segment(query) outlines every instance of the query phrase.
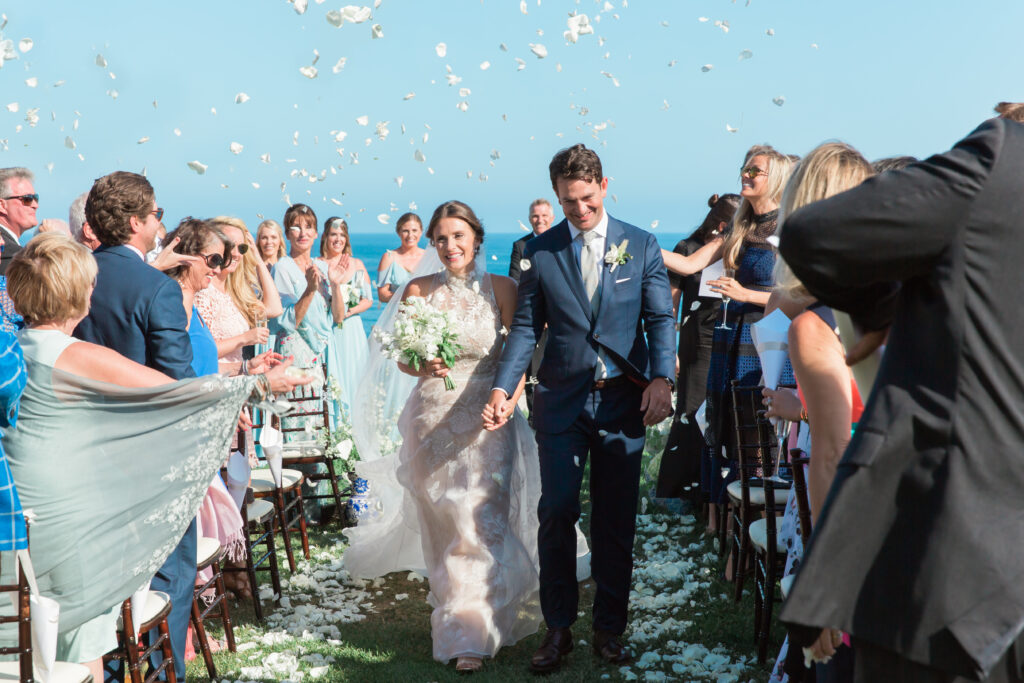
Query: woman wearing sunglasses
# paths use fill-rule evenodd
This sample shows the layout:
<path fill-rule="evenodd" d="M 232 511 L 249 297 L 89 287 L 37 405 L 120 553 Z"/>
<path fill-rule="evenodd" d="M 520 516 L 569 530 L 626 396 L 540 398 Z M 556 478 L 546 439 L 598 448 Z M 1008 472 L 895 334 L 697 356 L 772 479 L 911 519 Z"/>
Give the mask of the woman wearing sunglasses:
<path fill-rule="evenodd" d="M 766 145 L 757 145 L 748 150 L 741 172 L 741 202 L 726 233 L 689 256 L 663 252 L 667 268 L 681 275 L 691 275 L 720 260 L 725 274 L 709 283 L 712 290 L 720 294 L 723 300 L 713 338 L 711 362 L 707 380 L 707 430 L 704 437 L 709 445 L 702 458 L 701 477 L 702 491 L 709 501 L 709 532 L 717 531 L 717 505 L 727 502 L 726 486 L 737 477 L 735 440 L 730 389 L 732 380 L 738 380 L 741 387 L 760 383 L 761 366 L 750 335 L 750 326 L 762 318 L 774 282 L 775 248 L 767 241 L 776 231 L 779 205 L 784 187 L 793 169 L 793 159 Z M 793 384 L 792 371 L 787 361 L 781 380 L 782 384 Z M 726 460 L 721 457 L 722 447 L 726 449 Z"/>
<path fill-rule="evenodd" d="M 226 260 L 208 288 L 196 293 L 196 308 L 216 340 L 221 372 L 230 374 L 240 370 L 243 357 L 243 347 L 267 344 L 269 336 L 266 320 L 280 315 L 282 309 L 279 296 L 269 271 L 256 252 L 254 241 L 244 222 L 237 218 L 218 217 L 210 220 L 211 224 L 228 239 L 230 245 Z"/>

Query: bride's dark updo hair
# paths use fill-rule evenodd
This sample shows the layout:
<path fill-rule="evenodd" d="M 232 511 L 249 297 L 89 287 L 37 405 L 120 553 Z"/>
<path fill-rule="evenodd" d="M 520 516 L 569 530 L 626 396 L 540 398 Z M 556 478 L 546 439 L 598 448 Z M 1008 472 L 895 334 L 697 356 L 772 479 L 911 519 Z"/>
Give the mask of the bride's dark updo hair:
<path fill-rule="evenodd" d="M 427 233 L 427 238 L 433 243 L 435 230 L 441 219 L 448 218 L 458 218 L 467 223 L 473 230 L 480 245 L 484 240 L 484 227 L 472 209 L 465 203 L 455 200 L 451 200 L 442 204 L 435 209 L 428 226 Z"/>

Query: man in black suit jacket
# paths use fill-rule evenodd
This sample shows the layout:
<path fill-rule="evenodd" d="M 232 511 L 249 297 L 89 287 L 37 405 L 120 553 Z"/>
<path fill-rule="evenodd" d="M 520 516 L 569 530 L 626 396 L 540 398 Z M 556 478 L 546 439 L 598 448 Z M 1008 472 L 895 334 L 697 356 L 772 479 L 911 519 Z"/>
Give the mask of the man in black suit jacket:
<path fill-rule="evenodd" d="M 0 252 L 0 275 L 5 274 L 9 262 L 21 248 L 19 241 L 22 233 L 37 224 L 36 212 L 39 204 L 39 198 L 34 189 L 34 175 L 26 168 L 18 167 L 0 168 L 0 234 L 3 240 L 3 246 Z"/>
<path fill-rule="evenodd" d="M 1024 192 L 1024 125 L 1001 119 L 987 121 L 948 152 L 874 178 L 856 188 L 798 210 L 784 220 L 780 249 L 782 256 L 809 290 L 825 304 L 850 312 L 868 331 L 890 328 L 884 359 L 865 411 L 841 463 L 781 618 L 796 628 L 795 636 L 826 655 L 831 649 L 821 627 L 840 629 L 853 636 L 857 681 L 1019 681 L 1024 623 L 1024 526 L 1022 520 L 1024 425 L 1024 316 L 1018 299 L 1024 288 Z"/>
<path fill-rule="evenodd" d="M 128 172 L 115 172 L 96 181 L 89 194 L 85 210 L 88 222 L 102 246 L 93 253 L 99 266 L 89 314 L 75 330 L 74 337 L 110 348 L 133 360 L 178 379 L 196 376 L 191 366 L 192 354 L 181 290 L 177 282 L 146 263 L 143 255 L 153 248 L 162 213 L 156 204 L 153 188 L 144 176 Z M 168 619 L 177 677 L 183 681 L 185 668 L 184 656 L 196 569 L 196 528 L 194 519 L 183 538 L 153 579 L 151 588 L 169 593 L 172 601 L 172 611 Z M 122 671 L 108 671 L 109 678 L 121 679 Z"/>
<path fill-rule="evenodd" d="M 529 221 L 532 227 L 532 232 L 514 242 L 508 275 L 518 283 L 520 278 L 525 247 L 528 241 L 548 230 L 553 223 L 554 215 L 550 202 L 544 198 L 537 198 L 531 204 L 529 210 Z M 527 371 L 528 380 L 535 377 L 542 360 L 547 338 L 547 330 L 542 333 L 537 344 L 530 364 Z M 534 419 L 534 384 L 528 381 L 524 389 L 528 413 L 528 422 L 532 428 Z"/>

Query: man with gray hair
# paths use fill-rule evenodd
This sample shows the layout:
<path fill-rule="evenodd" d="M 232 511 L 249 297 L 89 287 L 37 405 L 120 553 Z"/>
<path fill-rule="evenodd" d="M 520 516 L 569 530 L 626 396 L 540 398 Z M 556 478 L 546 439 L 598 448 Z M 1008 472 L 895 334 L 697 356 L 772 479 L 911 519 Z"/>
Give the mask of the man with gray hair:
<path fill-rule="evenodd" d="M 19 167 L 0 168 L 0 235 L 3 239 L 3 248 L 0 254 L 0 275 L 4 274 L 11 259 L 21 248 L 19 241 L 22 233 L 36 225 L 36 213 L 39 203 L 39 197 L 33 186 L 34 176 L 27 168 Z"/>
<path fill-rule="evenodd" d="M 89 224 L 85 214 L 85 207 L 89 192 L 87 191 L 76 198 L 72 203 L 69 210 L 69 224 L 72 237 L 78 242 L 89 248 L 90 250 L 94 250 L 101 245 L 94 232 Z"/>

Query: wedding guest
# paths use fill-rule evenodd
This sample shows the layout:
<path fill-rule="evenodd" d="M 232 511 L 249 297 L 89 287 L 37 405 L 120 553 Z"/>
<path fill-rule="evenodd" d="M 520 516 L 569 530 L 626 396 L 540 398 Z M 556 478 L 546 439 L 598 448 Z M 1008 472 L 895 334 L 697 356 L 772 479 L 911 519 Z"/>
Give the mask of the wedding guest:
<path fill-rule="evenodd" d="M 222 216 L 210 220 L 213 226 L 229 240 L 231 245 L 229 258 L 212 280 L 211 286 L 197 292 L 195 304 L 199 314 L 217 342 L 217 349 L 221 372 L 233 374 L 242 370 L 243 350 L 246 346 L 266 345 L 269 338 L 267 319 L 278 316 L 283 310 L 278 292 L 268 268 L 256 252 L 255 243 L 244 222 L 237 218 Z"/>
<path fill-rule="evenodd" d="M 722 238 L 717 238 L 688 257 L 663 251 L 667 268 L 681 275 L 690 275 L 721 259 L 726 274 L 708 283 L 712 290 L 722 295 L 719 322 L 715 328 L 706 391 L 708 428 L 705 435 L 708 446 L 702 459 L 701 477 L 702 491 L 709 499 L 709 532 L 718 532 L 718 506 L 728 501 L 725 487 L 738 476 L 730 387 L 734 379 L 742 385 L 756 385 L 760 382 L 761 366 L 750 336 L 750 326 L 762 317 L 774 283 L 773 272 L 777 252 L 767 240 L 776 232 L 779 201 L 793 166 L 791 158 L 769 146 L 758 145 L 748 149 L 741 172 L 741 201 L 728 231 Z M 790 385 L 794 381 L 788 363 L 779 382 Z M 727 568 L 726 575 L 731 576 L 731 568 Z"/>
<path fill-rule="evenodd" d="M 34 510 L 38 523 L 32 534 L 32 558 L 43 592 L 62 601 L 57 659 L 87 663 L 96 681 L 103 680 L 101 656 L 116 646 L 115 627 L 121 602 L 138 588 L 174 548 L 200 503 L 201 492 L 218 469 L 239 410 L 258 382 L 249 377 L 219 384 L 177 383 L 165 374 L 135 362 L 106 347 L 80 341 L 69 334 L 88 312 L 94 283 L 101 274 L 87 248 L 61 235 L 46 234 L 35 237 L 10 264 L 10 293 L 30 326 L 19 334 L 30 378 L 21 402 L 23 423 L 5 439 L 22 499 Z M 294 387 L 285 363 L 259 378 L 259 397 Z M 108 195 L 92 203 L 94 216 L 110 208 Z M 140 177 L 117 180 L 139 187 L 144 180 Z M 191 607 L 192 583 L 186 601 L 186 619 Z M 101 178 L 100 191 L 111 189 Z M 112 561 L 121 571 L 110 571 Z"/>
<path fill-rule="evenodd" d="M 86 218 L 85 211 L 85 207 L 89 192 L 85 192 L 78 196 L 72 203 L 69 209 L 69 224 L 72 238 L 92 250 L 98 248 L 101 244 L 95 235 Z"/>
<path fill-rule="evenodd" d="M 529 222 L 533 230 L 528 234 L 516 240 L 513 244 L 509 270 L 509 274 L 518 284 L 521 271 L 521 263 L 526 242 L 548 230 L 553 222 L 554 218 L 554 213 L 550 202 L 544 198 L 538 198 L 531 203 L 529 209 Z"/>
<path fill-rule="evenodd" d="M 15 333 L 24 327 L 23 317 L 16 310 L 13 303 L 8 294 L 6 276 L 0 274 L 0 329 L 11 333 Z M 5 240 L 0 232 L 0 253 L 2 253 L 5 245 Z"/>
<path fill-rule="evenodd" d="M 854 378 L 845 361 L 845 351 L 837 333 L 836 319 L 831 309 L 815 299 L 780 258 L 775 271 L 778 290 L 804 311 L 793 317 L 788 333 L 788 350 L 800 395 L 787 389 L 763 389 L 768 417 L 780 417 L 795 424 L 804 423 L 809 429 L 809 439 L 803 448 L 810 456 L 808 487 L 812 522 L 816 522 L 840 460 L 863 408 Z M 786 217 L 803 206 L 850 189 L 874 174 L 873 168 L 854 148 L 842 143 L 825 143 L 811 151 L 801 162 L 787 184 L 780 209 L 780 229 L 784 231 Z M 788 545 L 787 560 L 784 576 L 797 572 L 803 554 L 795 494 L 791 491 L 778 537 Z M 790 654 L 787 641 L 775 667 L 772 683 L 785 680 L 783 669 L 790 673 L 789 682 L 801 681 L 805 671 L 802 654 L 796 647 Z M 828 665 L 819 665 L 818 680 L 851 680 L 853 656 L 848 647 Z"/>
<path fill-rule="evenodd" d="M 918 162 L 916 158 L 912 156 L 893 156 L 879 159 L 871 163 L 875 173 L 880 173 L 892 170 L 900 170 L 912 163 Z"/>
<path fill-rule="evenodd" d="M 339 398 L 346 418 L 350 415 L 352 404 L 360 394 L 359 387 L 362 374 L 365 370 L 369 351 L 366 332 L 360 314 L 372 306 L 373 291 L 364 263 L 352 255 L 352 247 L 347 223 L 342 218 L 332 217 L 325 222 L 324 234 L 320 244 L 321 257 L 327 265 L 332 287 L 336 284 L 333 279 L 339 279 L 339 284 L 345 293 L 345 319 L 334 324 L 335 350 L 340 381 Z"/>
<path fill-rule="evenodd" d="M 268 268 L 272 268 L 278 260 L 286 255 L 285 238 L 283 231 L 279 223 L 272 219 L 266 219 L 259 224 L 257 231 L 257 242 L 259 249 L 259 254 Z"/>
<path fill-rule="evenodd" d="M 311 251 L 318 234 L 317 218 L 313 210 L 305 204 L 294 204 L 286 211 L 282 222 L 290 245 L 290 255 L 279 260 L 274 269 L 274 281 L 280 295 L 283 311 L 278 320 L 279 331 L 276 341 L 278 353 L 295 358 L 295 366 L 312 374 L 318 387 L 330 379 L 340 387 L 342 379 L 337 364 L 333 326 L 345 318 L 345 301 L 342 292 L 338 265 L 334 267 L 335 274 L 332 279 L 326 262 L 312 258 Z M 327 514 L 331 510 L 323 510 L 321 499 L 311 498 L 305 501 L 305 511 L 310 521 L 320 522 L 322 513 Z M 316 429 L 317 417 L 282 418 L 282 428 L 301 427 L 311 431 Z M 311 482 L 307 481 L 307 492 L 312 495 L 327 495 L 330 487 L 328 481 Z M 309 433 L 285 432 L 285 441 L 310 439 Z M 327 470 L 323 464 L 295 466 L 308 473 Z M 338 404 L 331 399 L 331 420 L 340 419 Z M 327 377 L 322 373 L 326 366 Z"/>
<path fill-rule="evenodd" d="M 1020 123 L 1024 123 L 1024 103 L 1016 102 L 999 102 L 994 108 L 995 112 L 999 114 L 1001 118 L 1003 118 Z"/>
<path fill-rule="evenodd" d="M 1018 238 L 1024 201 L 1019 182 L 1024 151 L 1024 125 L 997 117 L 986 122 L 952 148 L 899 171 L 880 174 L 855 188 L 804 207 L 786 217 L 779 250 L 796 276 L 821 302 L 850 313 L 876 346 L 887 336 L 885 356 L 864 413 L 819 514 L 813 540 L 780 616 L 790 626 L 796 645 L 808 646 L 817 659 L 834 655 L 840 630 L 853 638 L 856 681 L 1020 681 L 1024 587 L 1018 576 L 1023 557 L 1019 519 L 1021 474 L 1016 445 L 1024 442 L 1019 407 L 1024 400 L 1024 363 L 1016 350 L 1024 323 L 1015 293 L 1024 289 L 1024 245 Z"/>
<path fill-rule="evenodd" d="M 11 259 L 21 248 L 19 241 L 22 234 L 35 226 L 37 221 L 36 212 L 39 205 L 39 197 L 34 188 L 34 176 L 29 169 L 21 167 L 0 168 L 0 232 L 4 238 L 5 248 L 0 257 L 0 275 L 4 274 Z"/>
<path fill-rule="evenodd" d="M 415 213 L 409 212 L 399 217 L 396 226 L 396 230 L 401 242 L 399 249 L 386 251 L 379 262 L 377 284 L 378 297 L 382 304 L 389 302 L 398 288 L 410 279 L 418 266 L 425 252 L 418 244 L 423 232 L 421 219 Z"/>
<path fill-rule="evenodd" d="M 352 541 L 345 555 L 346 568 L 355 576 L 375 576 L 406 567 L 405 558 L 414 556 L 417 568 L 424 562 L 430 584 L 431 630 L 434 660 L 446 663 L 455 658 L 457 672 L 480 672 L 484 660 L 536 631 L 539 623 L 536 562 L 536 505 L 540 493 L 536 451 L 521 415 L 513 418 L 511 427 L 498 431 L 484 430 L 478 409 L 490 392 L 495 366 L 505 340 L 500 330 L 512 324 L 517 288 L 510 278 L 488 274 L 477 253 L 484 240 L 484 228 L 469 205 L 451 200 L 435 209 L 427 233 L 442 266 L 440 272 L 411 280 L 402 297 L 424 297 L 432 307 L 445 311 L 462 347 L 452 368 L 438 357 L 416 369 L 401 362 L 397 367 L 418 381 L 400 404 L 403 442 L 399 454 L 366 463 L 385 475 L 372 480 L 371 487 L 387 488 L 388 481 L 399 481 L 405 494 L 386 497 L 399 503 L 378 520 L 371 519 L 346 532 Z M 393 329 L 395 305 L 390 305 L 382 319 L 382 329 Z M 454 378 L 455 388 L 447 391 L 443 378 Z M 512 403 L 524 387 L 521 373 Z M 385 359 L 378 345 L 376 363 Z M 368 394 L 376 395 L 378 387 L 369 387 Z"/>
<path fill-rule="evenodd" d="M 681 276 L 670 271 L 669 276 L 674 312 L 678 330 L 678 368 L 675 414 L 662 456 L 655 494 L 658 498 L 678 498 L 690 502 L 699 501 L 701 457 L 705 443 L 703 434 L 697 424 L 695 414 L 705 399 L 714 330 L 720 304 L 719 298 L 699 297 L 700 275 Z M 717 238 L 726 231 L 741 200 L 738 194 L 715 194 L 708 201 L 709 211 L 701 225 L 688 237 L 680 241 L 673 250 L 675 254 L 689 255 Z"/>

